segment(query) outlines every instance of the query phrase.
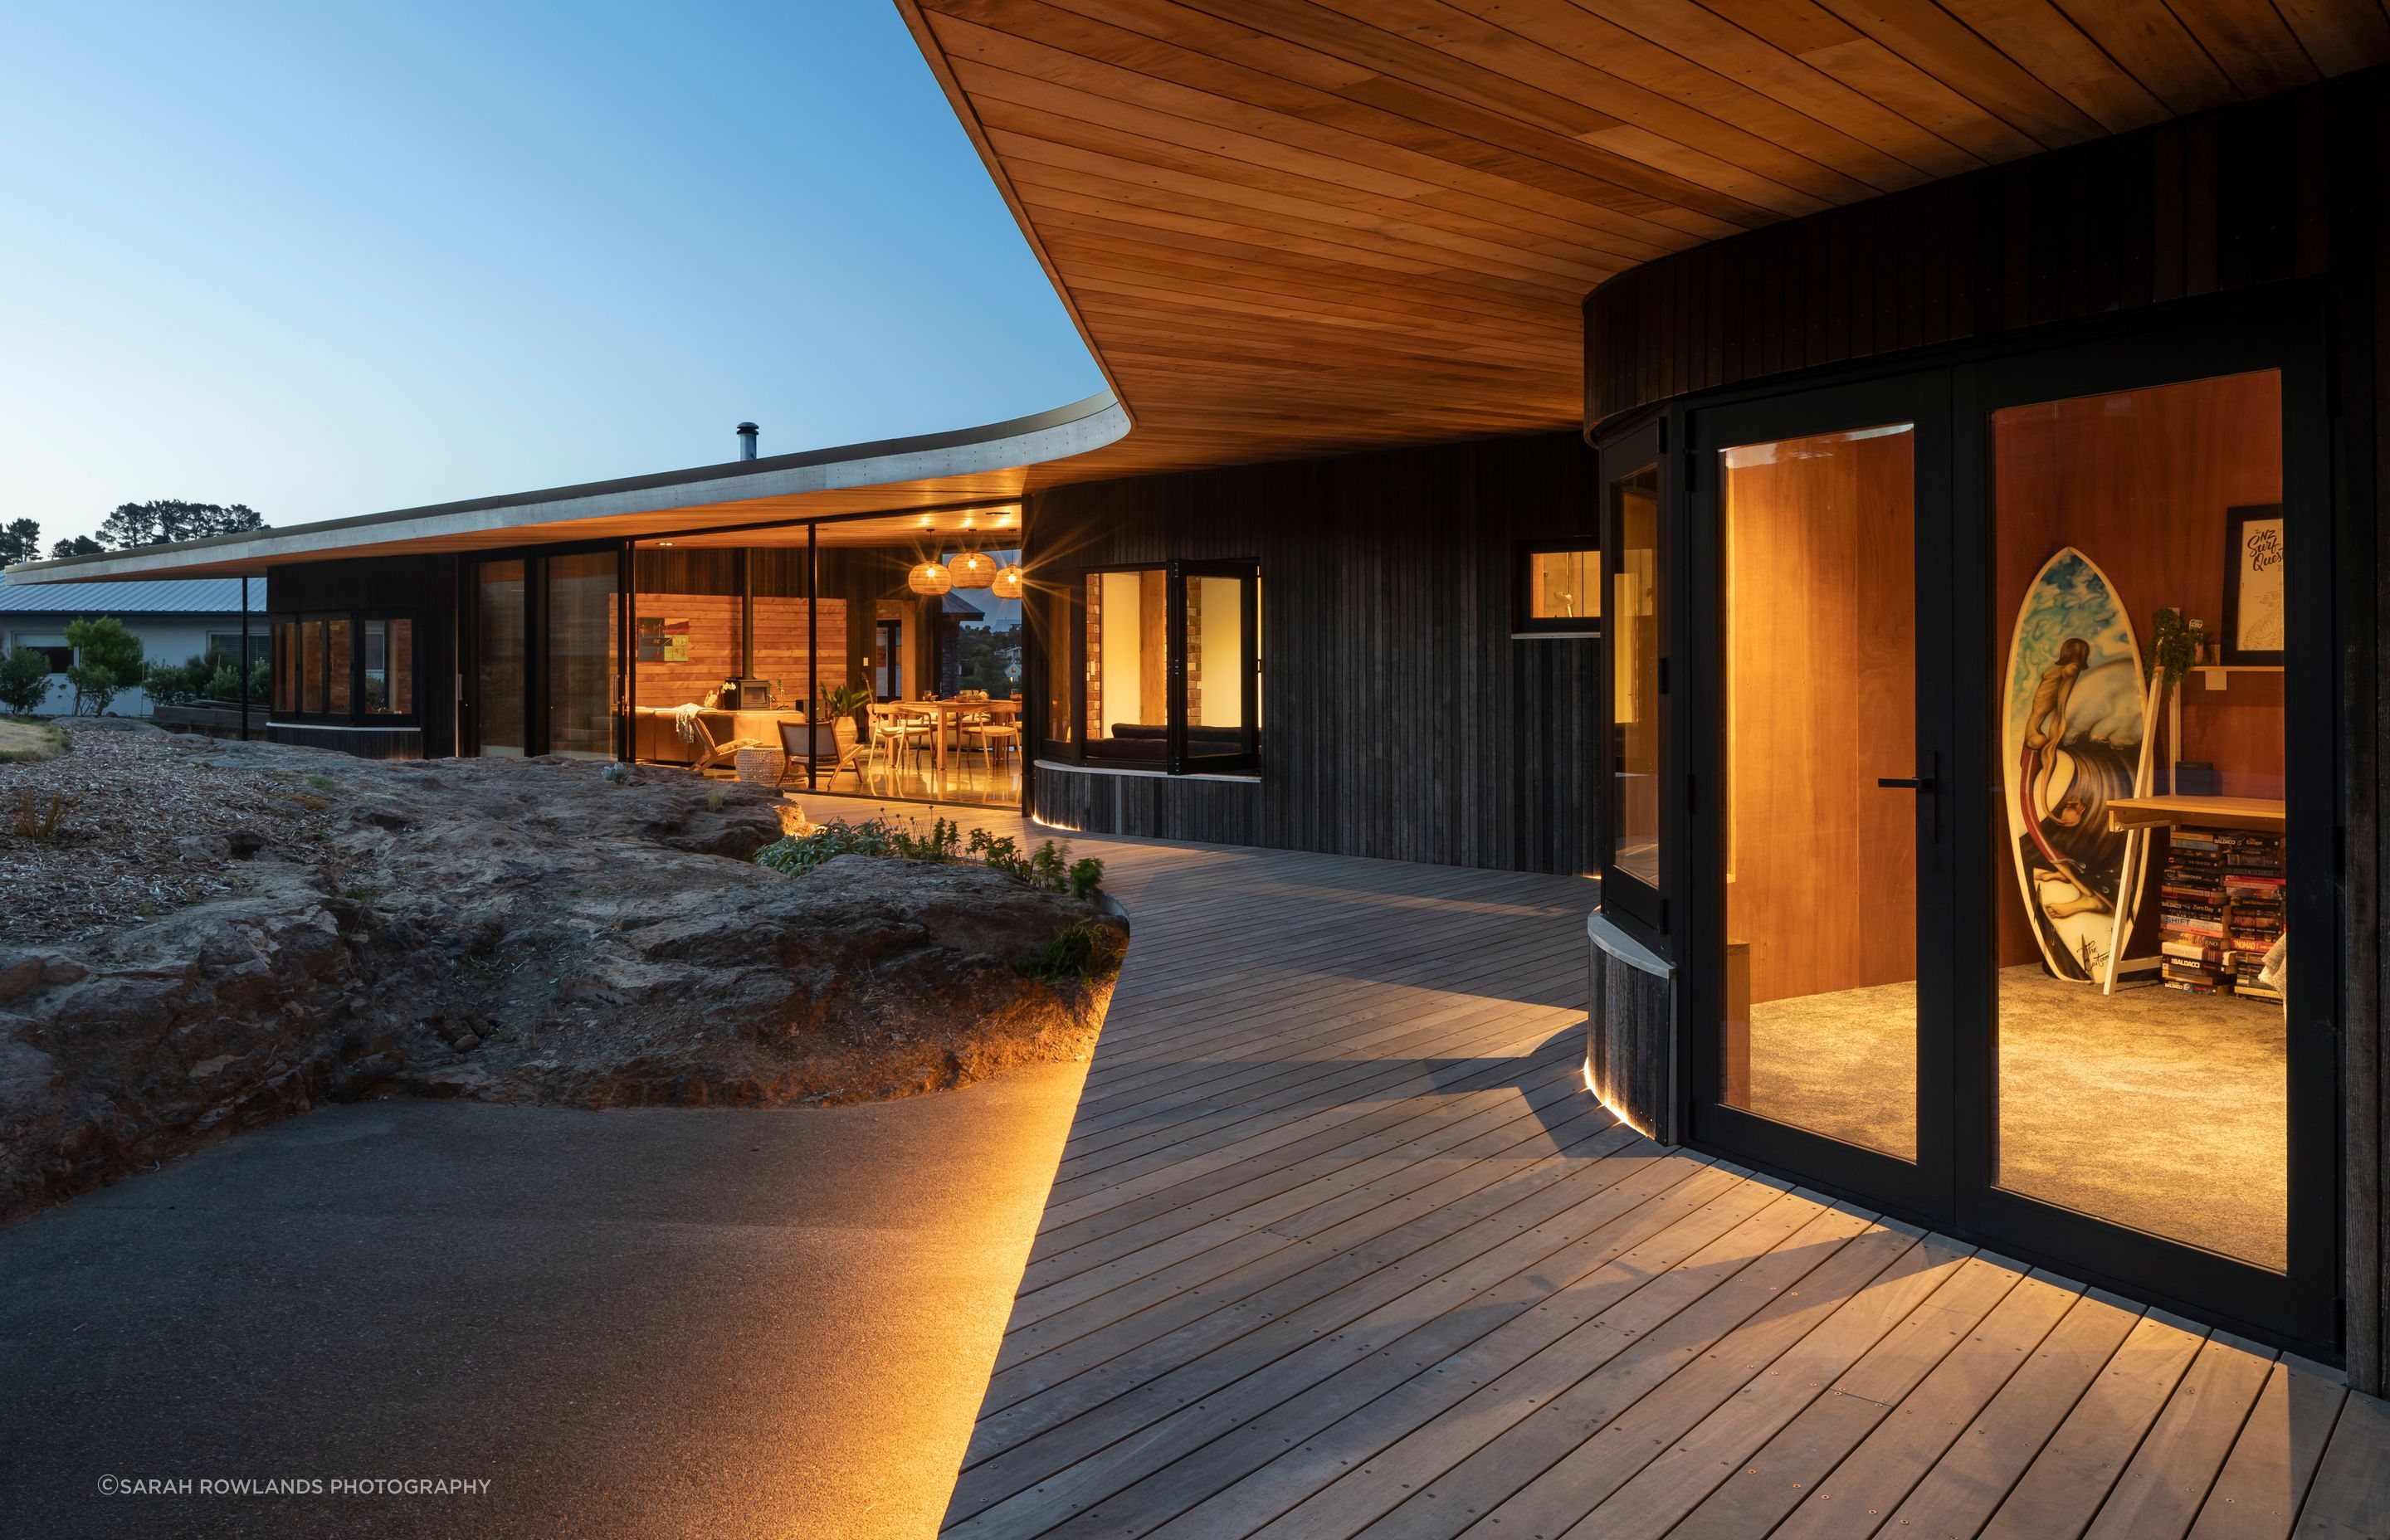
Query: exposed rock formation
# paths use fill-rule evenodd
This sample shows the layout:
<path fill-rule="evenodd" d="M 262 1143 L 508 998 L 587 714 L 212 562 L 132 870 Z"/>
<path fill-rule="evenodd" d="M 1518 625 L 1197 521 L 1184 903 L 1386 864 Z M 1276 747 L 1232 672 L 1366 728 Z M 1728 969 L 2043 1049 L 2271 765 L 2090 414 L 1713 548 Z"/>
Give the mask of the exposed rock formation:
<path fill-rule="evenodd" d="M 374 764 L 295 750 L 160 739 L 161 755 L 200 755 L 216 773 L 254 773 L 263 797 L 299 775 L 321 805 L 308 823 L 170 829 L 177 859 L 231 892 L 127 928 L 65 943 L 0 942 L 0 1219 L 172 1156 L 215 1132 L 256 1126 L 323 1100 L 405 1093 L 592 1106 L 834 1102 L 887 1097 L 963 1084 L 1014 1064 L 1086 1055 L 1100 1017 L 1101 989 L 1058 990 L 1022 977 L 1009 965 L 1091 911 L 982 867 L 844 857 L 794 879 L 754 866 L 749 857 L 798 816 L 793 804 L 753 787 L 713 787 L 678 771 L 636 771 L 629 785 L 607 785 L 593 764 L 534 760 Z"/>

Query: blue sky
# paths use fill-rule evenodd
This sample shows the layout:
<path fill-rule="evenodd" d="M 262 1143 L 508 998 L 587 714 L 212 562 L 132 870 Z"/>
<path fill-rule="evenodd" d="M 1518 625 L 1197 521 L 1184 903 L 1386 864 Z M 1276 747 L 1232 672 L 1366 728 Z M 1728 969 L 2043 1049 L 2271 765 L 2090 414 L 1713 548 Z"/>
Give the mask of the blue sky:
<path fill-rule="evenodd" d="M 766 454 L 990 421 L 1045 409 L 1100 390 L 1102 381 L 893 6 L 878 0 L 777 5 L 43 5 L 0 0 L 0 521 L 32 516 L 49 541 L 92 530 L 117 502 L 168 497 L 251 504 L 276 524 L 731 459 L 737 421 L 757 420 Z"/>

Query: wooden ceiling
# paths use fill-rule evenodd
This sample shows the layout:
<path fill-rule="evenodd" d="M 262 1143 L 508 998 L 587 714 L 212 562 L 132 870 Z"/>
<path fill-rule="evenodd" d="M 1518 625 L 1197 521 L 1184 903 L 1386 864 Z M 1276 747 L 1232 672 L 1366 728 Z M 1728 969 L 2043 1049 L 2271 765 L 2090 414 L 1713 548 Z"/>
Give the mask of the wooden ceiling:
<path fill-rule="evenodd" d="M 2382 0 L 895 0 L 1137 427 L 1115 446 L 1031 470 L 1029 485 L 1575 424 L 1581 412 L 1578 302 L 1610 276 L 1653 257 L 1739 231 L 2390 60 Z"/>

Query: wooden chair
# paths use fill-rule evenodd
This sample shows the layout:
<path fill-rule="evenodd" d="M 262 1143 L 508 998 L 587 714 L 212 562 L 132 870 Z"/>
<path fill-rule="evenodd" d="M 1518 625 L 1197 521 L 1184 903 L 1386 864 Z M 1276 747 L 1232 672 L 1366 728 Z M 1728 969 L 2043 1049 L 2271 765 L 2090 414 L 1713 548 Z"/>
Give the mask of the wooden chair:
<path fill-rule="evenodd" d="M 888 765 L 893 777 L 897 755 L 909 748 L 917 754 L 929 751 L 936 725 L 933 714 L 906 710 L 901 703 L 893 701 L 873 706 L 873 738 L 867 747 L 864 773 L 867 784 L 870 764 L 875 759 Z"/>
<path fill-rule="evenodd" d="M 974 713 L 966 718 L 961 730 L 965 748 L 978 748 L 992 770 L 996 748 L 1002 747 L 1009 755 L 1017 751 L 1022 739 L 1018 717 L 1005 718 L 990 713 Z"/>
<path fill-rule="evenodd" d="M 698 755 L 691 766 L 692 770 L 701 775 L 717 766 L 734 762 L 736 753 L 742 749 L 757 749 L 770 747 L 763 741 L 736 737 L 726 742 L 718 740 L 705 714 L 700 712 L 692 718 L 698 736 Z"/>
<path fill-rule="evenodd" d="M 832 779 L 848 769 L 857 769 L 866 750 L 852 716 L 840 715 L 831 722 L 832 751 L 822 753 L 816 726 L 803 721 L 779 721 L 777 725 L 783 754 L 783 769 L 777 784 L 782 784 L 800 766 L 810 763 L 816 767 L 827 763 Z"/>

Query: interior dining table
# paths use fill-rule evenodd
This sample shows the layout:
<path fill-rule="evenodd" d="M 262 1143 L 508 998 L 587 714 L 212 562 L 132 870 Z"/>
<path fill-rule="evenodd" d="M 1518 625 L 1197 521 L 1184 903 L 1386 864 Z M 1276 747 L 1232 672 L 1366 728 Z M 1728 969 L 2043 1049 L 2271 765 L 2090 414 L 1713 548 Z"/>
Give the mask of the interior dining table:
<path fill-rule="evenodd" d="M 1022 705 L 1018 699 L 945 699 L 925 698 L 891 703 L 903 710 L 929 714 L 935 720 L 936 731 L 932 734 L 934 767 L 942 778 L 945 764 L 946 744 L 949 734 L 966 716 L 982 712 L 994 719 L 1018 719 Z"/>

